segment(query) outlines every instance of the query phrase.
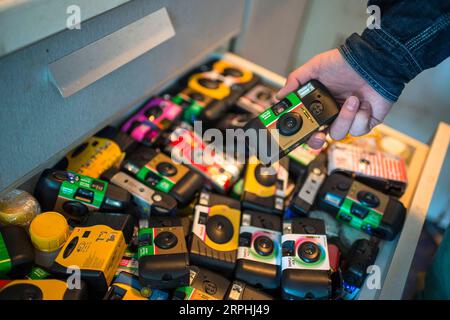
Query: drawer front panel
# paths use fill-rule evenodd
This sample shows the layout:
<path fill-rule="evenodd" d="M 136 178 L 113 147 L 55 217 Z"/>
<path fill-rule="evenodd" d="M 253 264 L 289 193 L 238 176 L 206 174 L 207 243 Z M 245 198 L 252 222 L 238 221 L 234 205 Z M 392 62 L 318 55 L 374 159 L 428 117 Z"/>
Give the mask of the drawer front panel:
<path fill-rule="evenodd" d="M 66 30 L 42 41 L 0 59 L 0 149 L 2 153 L 0 160 L 0 192 L 6 188 L 17 186 L 42 168 L 43 164 L 62 155 L 81 141 L 137 104 L 157 90 L 163 83 L 174 78 L 213 49 L 223 44 L 240 31 L 243 9 L 243 0 L 193 0 L 189 1 L 177 0 L 134 0 L 81 24 L 81 30 Z M 52 83 L 48 65 L 164 7 L 167 10 L 176 33 L 173 37 L 81 90 L 66 98 L 62 97 L 56 86 Z"/>

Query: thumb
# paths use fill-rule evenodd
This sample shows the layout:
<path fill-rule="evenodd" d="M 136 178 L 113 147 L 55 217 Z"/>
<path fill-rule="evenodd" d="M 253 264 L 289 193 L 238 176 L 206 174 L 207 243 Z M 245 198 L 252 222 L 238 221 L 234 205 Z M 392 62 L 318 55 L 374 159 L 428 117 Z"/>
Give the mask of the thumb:
<path fill-rule="evenodd" d="M 290 73 L 283 88 L 277 93 L 277 98 L 280 99 L 284 98 L 287 94 L 298 89 L 302 85 L 315 78 L 315 71 L 314 64 L 310 61 Z"/>

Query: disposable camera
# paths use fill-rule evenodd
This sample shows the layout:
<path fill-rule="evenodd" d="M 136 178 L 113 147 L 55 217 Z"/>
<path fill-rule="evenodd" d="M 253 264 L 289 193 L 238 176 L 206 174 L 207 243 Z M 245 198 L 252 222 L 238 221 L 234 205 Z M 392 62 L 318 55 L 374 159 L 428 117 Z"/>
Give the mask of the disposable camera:
<path fill-rule="evenodd" d="M 66 171 L 47 169 L 41 175 L 35 189 L 35 196 L 41 205 L 43 211 L 55 211 L 61 213 L 67 218 L 70 225 L 73 226 L 82 224 L 92 212 L 130 213 L 134 213 L 134 208 L 130 206 L 132 197 L 128 191 L 111 184 L 106 181 Z"/>
<path fill-rule="evenodd" d="M 309 139 L 314 132 L 325 129 L 337 116 L 339 112 L 339 106 L 326 87 L 317 80 L 312 80 L 296 91 L 290 93 L 281 101 L 266 110 L 247 124 L 246 130 L 252 130 L 256 132 L 257 142 L 248 145 L 250 154 L 258 156 L 261 161 L 265 163 L 271 163 L 280 159 Z M 267 134 L 262 135 L 260 130 L 265 130 Z M 260 146 L 265 146 L 264 151 Z M 262 141 L 259 139 L 267 139 Z"/>
<path fill-rule="evenodd" d="M 152 218 L 140 220 L 140 224 L 138 238 L 139 243 L 138 250 L 139 281 L 143 287 L 154 289 L 174 289 L 189 284 L 189 259 L 183 226 L 179 218 L 169 217 L 150 217 Z"/>
<path fill-rule="evenodd" d="M 230 284 L 229 280 L 221 275 L 203 268 L 200 268 L 195 266 L 191 266 L 190 271 L 190 281 L 188 285 L 178 288 L 174 291 L 173 300 L 223 300 L 228 290 Z"/>
<path fill-rule="evenodd" d="M 279 101 L 276 97 L 277 90 L 269 85 L 263 83 L 259 83 L 254 87 L 247 92 L 242 96 L 241 96 L 237 102 L 237 106 L 246 111 L 254 115 L 258 115 L 271 106 L 277 103 Z"/>
<path fill-rule="evenodd" d="M 309 165 L 306 171 L 305 177 L 301 176 L 297 181 L 295 190 L 294 191 L 294 195 L 289 206 L 288 210 L 292 216 L 306 216 L 314 205 L 318 193 L 327 176 L 326 158 L 326 154 L 319 154 Z"/>
<path fill-rule="evenodd" d="M 236 102 L 243 92 L 254 86 L 259 81 L 259 77 L 250 70 L 224 60 L 216 60 L 199 67 L 196 71 L 188 77 L 187 84 L 188 89 L 193 90 L 190 96 L 201 103 L 199 104 L 192 104 L 191 109 L 194 107 L 198 110 L 189 110 L 189 114 L 195 114 L 195 120 L 201 120 L 208 127 L 212 126 L 225 115 L 232 105 Z M 193 91 L 197 94 L 192 95 Z M 198 109 L 203 106 L 205 108 Z"/>
<path fill-rule="evenodd" d="M 158 138 L 162 132 L 170 128 L 170 126 L 180 118 L 181 118 L 183 108 L 167 98 L 153 97 L 139 111 L 128 119 L 122 126 L 121 131 L 127 133 L 136 141 L 148 146 L 152 146 Z"/>
<path fill-rule="evenodd" d="M 188 204 L 194 199 L 197 192 L 203 188 L 204 180 L 201 175 L 193 171 L 183 164 L 174 162 L 169 156 L 152 148 L 144 146 L 140 146 L 133 153 L 128 155 L 124 160 L 121 166 L 122 170 L 132 175 L 138 180 L 151 188 L 168 194 L 175 198 L 181 207 Z"/>
<path fill-rule="evenodd" d="M 289 174 L 288 170 L 289 164 L 289 159 L 287 158 L 282 159 L 272 165 L 265 165 L 258 161 L 256 157 L 251 157 L 247 165 L 245 173 L 243 189 L 241 199 L 243 208 L 247 210 L 251 210 L 275 214 L 282 215 L 284 211 L 284 200 L 285 200 Z"/>
<path fill-rule="evenodd" d="M 99 178 L 103 172 L 113 167 L 118 167 L 126 154 L 130 152 L 135 148 L 137 143 L 130 137 L 126 134 L 111 126 L 107 126 L 72 150 L 60 161 L 55 165 L 54 169 L 70 171 L 94 178 Z"/>
<path fill-rule="evenodd" d="M 235 273 L 235 277 L 252 285 L 268 289 L 275 289 L 280 286 L 281 270 L 281 235 L 282 227 L 281 218 L 275 215 L 251 211 L 244 211 L 242 217 L 239 238 L 239 243 Z"/>
<path fill-rule="evenodd" d="M 141 218 L 147 218 L 151 215 L 160 215 L 165 216 L 174 215 L 177 207 L 177 201 L 170 195 L 160 191 L 152 189 L 147 186 L 126 173 L 114 168 L 111 168 L 102 174 L 101 178 L 109 181 L 113 184 L 129 192 L 133 197 L 134 203 L 136 204 L 136 208 Z"/>
<path fill-rule="evenodd" d="M 329 299 L 331 295 L 331 271 L 325 229 L 325 225 L 322 220 L 310 218 L 295 218 L 290 220 L 285 220 L 283 224 L 282 247 L 282 271 L 281 284 L 283 297 L 287 299 Z"/>
<path fill-rule="evenodd" d="M 238 246 L 239 229 L 241 214 L 239 201 L 228 197 L 207 192 L 202 192 L 199 197 L 199 201 L 195 208 L 194 220 L 192 230 L 192 235 L 190 245 L 190 259 L 193 264 L 221 272 L 225 274 L 231 274 L 235 266 Z"/>
<path fill-rule="evenodd" d="M 79 266 L 81 280 L 85 281 L 88 287 L 90 298 L 102 299 L 106 293 L 115 275 L 116 269 L 126 249 L 132 238 L 135 221 L 131 215 L 124 214 L 104 213 L 94 213 L 88 217 L 82 226 L 75 227 L 49 269 L 50 273 L 61 278 L 66 278 L 73 274 L 70 270 L 75 266 Z"/>
<path fill-rule="evenodd" d="M 393 240 L 402 229 L 406 214 L 406 209 L 398 199 L 387 195 L 353 179 L 345 175 L 337 173 L 333 173 L 326 179 L 319 192 L 317 199 L 317 204 L 319 208 L 333 215 L 337 219 L 369 234 L 385 240 Z"/>

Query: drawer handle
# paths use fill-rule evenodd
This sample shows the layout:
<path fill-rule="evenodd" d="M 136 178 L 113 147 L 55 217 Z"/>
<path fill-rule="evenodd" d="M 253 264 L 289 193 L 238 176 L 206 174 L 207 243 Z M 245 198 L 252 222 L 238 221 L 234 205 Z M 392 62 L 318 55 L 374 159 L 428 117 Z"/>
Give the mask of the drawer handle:
<path fill-rule="evenodd" d="M 48 65 L 51 76 L 53 82 L 63 97 L 68 97 L 88 86 L 162 43 L 176 35 L 171 20 L 165 7 L 164 7 L 136 21 L 103 38 L 92 43 Z"/>

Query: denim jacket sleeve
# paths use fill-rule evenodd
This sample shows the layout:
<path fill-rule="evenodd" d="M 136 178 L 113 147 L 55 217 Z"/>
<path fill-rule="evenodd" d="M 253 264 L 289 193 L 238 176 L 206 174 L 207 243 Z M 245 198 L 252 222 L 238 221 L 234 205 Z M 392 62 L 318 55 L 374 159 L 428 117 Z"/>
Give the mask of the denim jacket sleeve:
<path fill-rule="evenodd" d="M 365 29 L 361 35 L 354 34 L 350 36 L 340 48 L 340 52 L 349 64 L 381 95 L 392 102 L 396 101 L 407 83 L 424 70 L 436 66 L 450 55 L 450 0 L 370 0 L 367 5 L 377 5 L 381 10 L 380 28 Z"/>

